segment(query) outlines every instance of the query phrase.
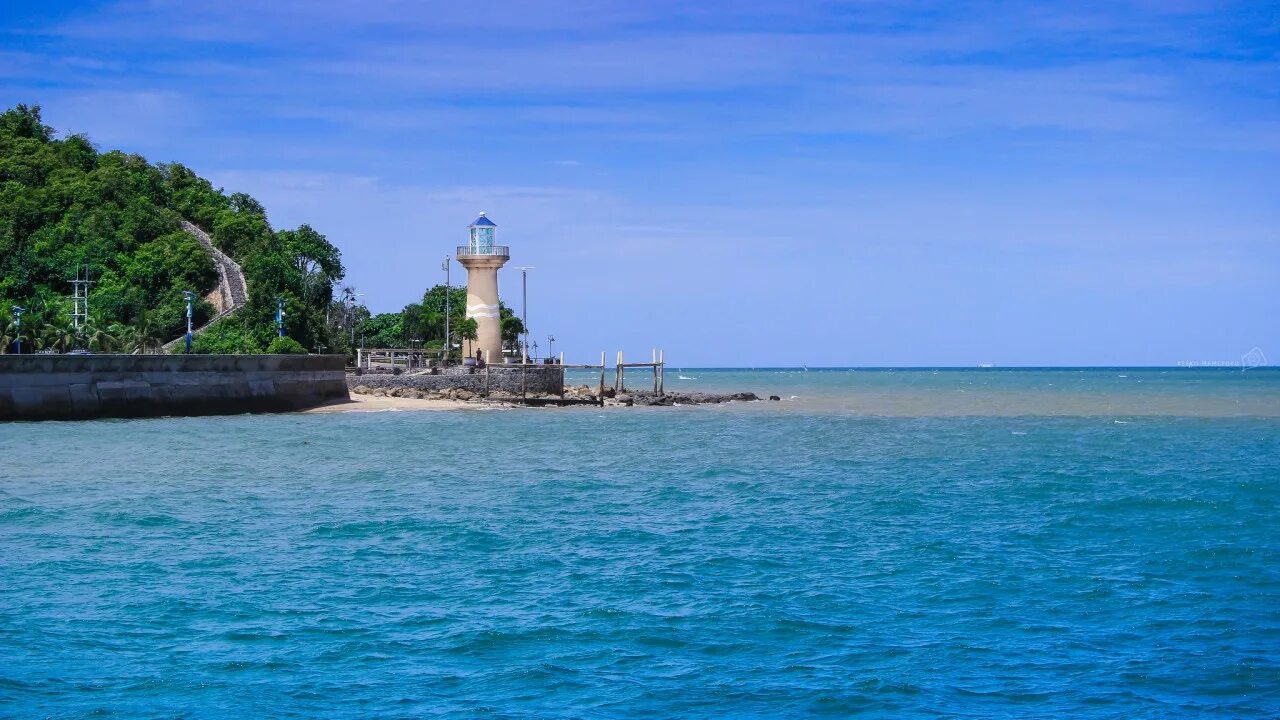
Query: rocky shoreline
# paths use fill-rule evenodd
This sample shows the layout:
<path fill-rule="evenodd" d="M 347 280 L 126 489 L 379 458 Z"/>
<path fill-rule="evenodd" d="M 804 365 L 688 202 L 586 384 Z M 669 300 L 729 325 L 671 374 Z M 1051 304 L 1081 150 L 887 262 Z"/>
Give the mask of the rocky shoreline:
<path fill-rule="evenodd" d="M 431 400 L 493 405 L 552 404 L 593 405 L 635 407 L 662 407 L 759 401 L 763 399 L 751 392 L 726 393 L 692 392 L 673 392 L 659 395 L 649 390 L 631 390 L 616 393 L 613 388 L 605 387 L 602 402 L 597 389 L 586 386 L 565 386 L 563 396 L 549 393 L 529 393 L 524 399 L 520 394 L 496 391 L 487 395 L 464 388 L 436 389 L 421 389 L 409 386 L 385 386 L 373 387 L 356 383 L 350 391 L 360 396 Z M 777 400 L 779 396 L 770 396 L 769 400 Z"/>

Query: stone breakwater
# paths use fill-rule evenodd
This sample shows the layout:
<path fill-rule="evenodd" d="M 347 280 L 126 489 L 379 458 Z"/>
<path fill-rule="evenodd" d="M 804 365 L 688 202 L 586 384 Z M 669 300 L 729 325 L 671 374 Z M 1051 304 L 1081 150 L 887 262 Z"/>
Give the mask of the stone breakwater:
<path fill-rule="evenodd" d="M 519 403 L 523 398 L 518 388 L 491 386 L 487 392 L 470 380 L 459 382 L 459 378 L 473 378 L 473 375 L 413 375 L 367 374 L 361 376 L 349 375 L 347 381 L 354 394 L 401 398 L 471 402 Z M 762 400 L 756 394 L 749 392 L 731 393 L 677 392 L 659 395 L 649 390 L 632 390 L 617 392 L 611 387 L 605 387 L 602 398 L 599 388 L 586 385 L 547 389 L 545 384 L 537 390 L 527 389 L 523 396 L 540 404 L 553 404 L 561 399 L 573 404 L 597 403 L 609 406 L 665 406 L 715 404 L 730 402 L 748 402 Z M 770 400 L 776 400 L 778 396 L 770 396 Z"/>
<path fill-rule="evenodd" d="M 359 394 L 378 394 L 374 392 L 362 392 L 356 388 L 364 388 L 370 391 L 383 390 L 386 395 L 396 389 L 440 394 L 452 390 L 464 391 L 471 394 L 519 394 L 524 392 L 530 395 L 559 394 L 564 376 L 563 368 L 556 366 L 540 366 L 522 370 L 497 366 L 481 369 L 453 367 L 440 374 L 376 373 L 350 374 L 346 376 L 348 389 Z M 395 397 L 417 397 L 403 394 Z"/>

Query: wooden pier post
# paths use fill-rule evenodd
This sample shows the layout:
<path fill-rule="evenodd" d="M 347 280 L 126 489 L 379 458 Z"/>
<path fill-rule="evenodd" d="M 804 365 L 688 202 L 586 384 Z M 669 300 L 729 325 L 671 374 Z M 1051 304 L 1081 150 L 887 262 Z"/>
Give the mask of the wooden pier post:
<path fill-rule="evenodd" d="M 665 395 L 665 361 L 664 350 L 659 350 L 658 360 L 660 365 L 659 376 L 658 395 Z"/>
<path fill-rule="evenodd" d="M 651 349 L 652 368 L 653 376 L 653 391 L 656 396 L 659 388 L 658 373 L 658 366 L 657 349 Z"/>
<path fill-rule="evenodd" d="M 623 386 L 624 360 L 623 351 L 618 351 L 616 356 L 615 377 L 615 386 L 614 384 L 615 393 L 619 393 L 623 392 Z"/>
<path fill-rule="evenodd" d="M 605 405 L 604 404 L 605 372 L 606 372 L 606 352 L 602 351 L 601 356 L 599 386 L 598 399 L 601 406 Z"/>

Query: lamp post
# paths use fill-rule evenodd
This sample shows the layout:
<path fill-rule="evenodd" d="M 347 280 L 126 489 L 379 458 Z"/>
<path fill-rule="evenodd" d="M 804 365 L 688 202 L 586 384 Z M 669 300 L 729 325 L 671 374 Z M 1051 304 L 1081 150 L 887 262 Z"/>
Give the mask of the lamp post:
<path fill-rule="evenodd" d="M 15 336 L 16 354 L 21 354 L 21 316 L 27 310 L 20 306 L 15 305 L 11 308 L 15 318 Z"/>
<path fill-rule="evenodd" d="M 450 273 L 451 269 L 450 258 L 447 254 L 443 259 L 441 269 L 445 271 L 446 275 L 445 306 L 446 304 L 445 325 L 444 350 L 442 363 L 447 366 L 451 348 L 450 333 L 450 315 L 451 311 L 450 306 L 451 284 Z"/>
<path fill-rule="evenodd" d="M 536 360 L 537 354 L 538 345 L 535 340 L 532 344 L 533 355 L 531 359 Z"/>
<path fill-rule="evenodd" d="M 354 336 L 355 332 L 354 309 L 357 298 L 366 295 L 363 293 L 355 293 L 349 286 L 345 291 L 345 299 L 347 307 L 347 313 L 346 320 L 349 325 L 350 339 L 350 347 L 354 348 L 355 344 L 355 340 Z"/>
<path fill-rule="evenodd" d="M 183 295 L 186 301 L 186 320 L 185 351 L 188 355 L 192 352 L 193 335 L 192 327 L 193 315 L 193 305 L 194 293 L 191 291 L 183 291 Z"/>
<path fill-rule="evenodd" d="M 528 354 L 529 344 L 529 331 L 527 317 L 527 272 L 536 268 L 532 266 L 523 266 L 519 268 L 522 274 L 522 323 L 524 330 L 524 344 L 525 354 Z"/>
<path fill-rule="evenodd" d="M 285 312 L 283 299 L 277 299 L 276 324 L 277 322 L 278 337 L 284 337 L 285 335 L 284 320 Z"/>
<path fill-rule="evenodd" d="M 554 358 L 553 344 L 555 340 L 554 335 L 547 335 L 548 346 L 548 358 Z"/>

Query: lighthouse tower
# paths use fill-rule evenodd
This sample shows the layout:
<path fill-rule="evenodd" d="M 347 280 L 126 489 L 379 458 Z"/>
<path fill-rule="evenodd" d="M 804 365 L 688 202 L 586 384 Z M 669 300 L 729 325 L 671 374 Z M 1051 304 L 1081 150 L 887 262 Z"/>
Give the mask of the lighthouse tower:
<path fill-rule="evenodd" d="M 509 260 L 509 247 L 495 244 L 496 224 L 482 213 L 469 227 L 469 244 L 457 248 L 457 260 L 468 270 L 466 317 L 475 319 L 477 326 L 476 339 L 463 341 L 463 357 L 475 358 L 478 351 L 486 362 L 501 362 L 501 329 L 497 280 L 497 271 Z"/>

